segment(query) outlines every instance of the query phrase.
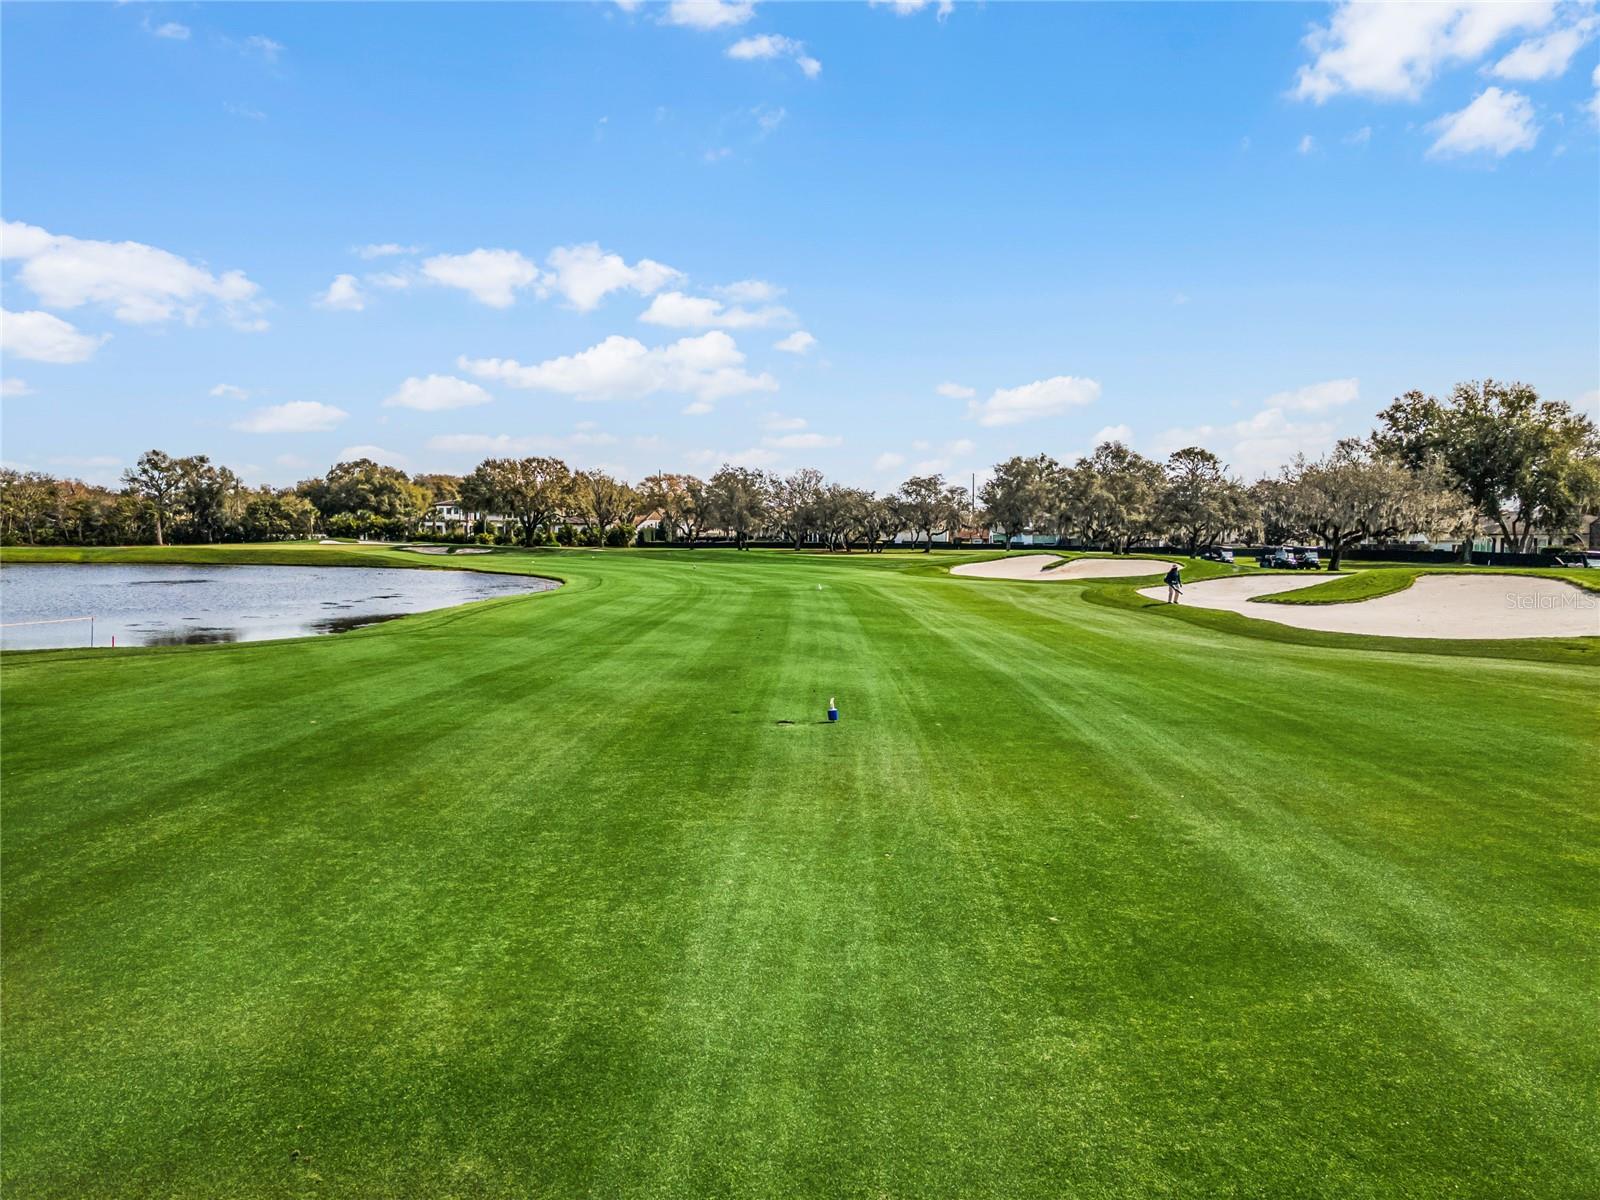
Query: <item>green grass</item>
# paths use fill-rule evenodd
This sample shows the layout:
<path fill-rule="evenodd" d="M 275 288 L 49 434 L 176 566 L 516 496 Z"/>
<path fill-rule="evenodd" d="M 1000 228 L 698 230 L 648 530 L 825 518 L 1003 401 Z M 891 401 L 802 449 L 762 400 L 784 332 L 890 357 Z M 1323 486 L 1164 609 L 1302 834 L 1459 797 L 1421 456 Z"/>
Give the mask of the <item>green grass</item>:
<path fill-rule="evenodd" d="M 1330 578 L 1323 582 L 1289 591 L 1255 597 L 1257 602 L 1292 605 L 1318 605 L 1356 602 L 1396 593 L 1410 588 L 1420 572 L 1412 570 L 1383 570 L 1379 571 L 1356 571 Z"/>
<path fill-rule="evenodd" d="M 1257 602 L 1290 605 L 1319 605 L 1357 602 L 1403 591 L 1411 587 L 1420 574 L 1522 575 L 1558 579 L 1592 591 L 1600 591 L 1600 573 L 1589 569 L 1532 568 L 1426 567 L 1394 564 L 1379 568 L 1347 568 L 1349 573 L 1331 577 L 1322 583 L 1256 598 Z"/>
<path fill-rule="evenodd" d="M 226 647 L 5 656 L 0 828 L 3 1007 L 0 1191 L 11 1197 L 1577 1197 L 1600 1179 L 1598 823 L 1592 767 L 1598 713 L 1592 654 L 1572 663 L 1279 640 L 1270 622 L 1206 623 L 1117 585 L 997 582 L 949 577 L 956 555 L 631 552 L 486 555 L 473 568 L 533 570 L 569 581 L 558 591 L 409 618 L 338 637 Z M 311 547 L 138 553 L 140 559 L 440 564 L 394 551 Z"/>

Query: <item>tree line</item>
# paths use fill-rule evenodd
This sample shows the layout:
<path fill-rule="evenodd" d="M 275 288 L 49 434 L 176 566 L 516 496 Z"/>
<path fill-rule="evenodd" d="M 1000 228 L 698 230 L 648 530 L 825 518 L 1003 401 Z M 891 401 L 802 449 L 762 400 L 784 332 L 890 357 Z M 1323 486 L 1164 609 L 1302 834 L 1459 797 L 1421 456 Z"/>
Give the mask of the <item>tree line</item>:
<path fill-rule="evenodd" d="M 316 535 L 408 539 L 439 520 L 433 505 L 453 501 L 461 516 L 430 536 L 518 544 L 620 545 L 651 539 L 694 544 L 713 534 L 743 549 L 755 541 L 875 550 L 905 531 L 926 550 L 938 536 L 954 539 L 995 528 L 1007 546 L 1024 531 L 1118 551 L 1156 542 L 1196 552 L 1229 538 L 1255 542 L 1314 541 L 1330 549 L 1333 568 L 1348 547 L 1416 534 L 1469 547 L 1482 521 L 1498 529 L 1508 548 L 1525 549 L 1539 530 L 1561 541 L 1575 540 L 1585 515 L 1600 509 L 1600 436 L 1592 419 L 1559 402 L 1541 400 L 1530 386 L 1487 382 L 1458 385 L 1444 400 L 1411 391 L 1384 409 L 1369 437 L 1344 440 L 1320 459 L 1298 457 L 1275 474 L 1246 485 L 1211 450 L 1183 447 L 1158 462 L 1114 440 L 1067 465 L 1044 453 L 1001 461 L 976 497 L 937 474 L 912 476 L 887 496 L 831 481 L 810 467 L 782 475 L 726 463 L 705 480 L 691 474 L 655 473 L 634 484 L 543 456 L 486 459 L 465 476 L 408 473 L 363 457 L 290 488 L 251 487 L 206 457 L 146 452 L 113 489 L 29 471 L 0 470 L 0 535 L 7 543 L 136 544 L 282 540 Z M 657 518 L 652 532 L 634 528 L 645 517 Z"/>

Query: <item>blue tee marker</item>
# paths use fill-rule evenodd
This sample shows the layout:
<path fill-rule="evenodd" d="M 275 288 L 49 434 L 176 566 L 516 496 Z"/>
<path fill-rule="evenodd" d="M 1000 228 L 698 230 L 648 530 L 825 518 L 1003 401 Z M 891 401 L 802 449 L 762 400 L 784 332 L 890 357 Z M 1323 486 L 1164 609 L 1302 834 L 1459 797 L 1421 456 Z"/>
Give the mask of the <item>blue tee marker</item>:
<path fill-rule="evenodd" d="M 827 716 L 829 722 L 837 722 L 839 718 L 839 714 L 834 697 L 830 699 Z"/>

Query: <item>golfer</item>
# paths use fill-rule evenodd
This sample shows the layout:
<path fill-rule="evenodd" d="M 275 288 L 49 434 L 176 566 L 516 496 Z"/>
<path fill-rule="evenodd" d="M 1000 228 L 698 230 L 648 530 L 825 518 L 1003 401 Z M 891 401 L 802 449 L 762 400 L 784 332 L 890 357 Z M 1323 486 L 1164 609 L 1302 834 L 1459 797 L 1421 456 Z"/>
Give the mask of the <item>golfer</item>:
<path fill-rule="evenodd" d="M 1166 575 L 1164 580 L 1168 589 L 1167 602 L 1174 604 L 1179 603 L 1182 590 L 1182 581 L 1179 567 L 1175 563 Z"/>

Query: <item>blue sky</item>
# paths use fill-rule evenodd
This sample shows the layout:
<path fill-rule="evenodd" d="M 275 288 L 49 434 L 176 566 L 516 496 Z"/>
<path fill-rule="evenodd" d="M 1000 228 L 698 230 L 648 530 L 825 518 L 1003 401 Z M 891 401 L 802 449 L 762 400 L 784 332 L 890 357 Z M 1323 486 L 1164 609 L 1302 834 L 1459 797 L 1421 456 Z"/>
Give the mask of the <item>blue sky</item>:
<path fill-rule="evenodd" d="M 1247 477 L 1359 431 L 1397 393 L 1486 376 L 1519 379 L 1594 411 L 1600 385 L 1600 169 L 1594 5 L 599 4 L 7 5 L 3 6 L 4 461 L 107 482 L 145 448 L 208 454 L 258 482 L 288 483 L 360 452 L 415 470 L 463 471 L 488 454 L 551 453 L 636 478 L 659 468 L 709 472 L 723 459 L 782 470 L 805 464 L 881 489 L 920 469 L 961 478 L 1015 452 L 1085 453 L 1106 430 L 1155 455 L 1200 440 Z"/>

